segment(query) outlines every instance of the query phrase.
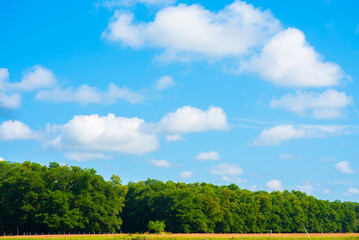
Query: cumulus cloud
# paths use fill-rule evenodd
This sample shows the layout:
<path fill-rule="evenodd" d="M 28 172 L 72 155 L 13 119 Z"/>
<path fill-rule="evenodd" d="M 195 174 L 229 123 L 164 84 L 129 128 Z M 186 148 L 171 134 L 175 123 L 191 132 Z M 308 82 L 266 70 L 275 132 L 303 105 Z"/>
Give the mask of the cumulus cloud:
<path fill-rule="evenodd" d="M 168 142 L 172 142 L 179 141 L 183 140 L 183 139 L 180 135 L 176 134 L 172 135 L 168 135 L 165 137 Z"/>
<path fill-rule="evenodd" d="M 7 94 L 2 92 L 0 92 L 0 107 L 2 108 L 11 109 L 20 107 L 21 103 L 21 95 L 18 93 Z"/>
<path fill-rule="evenodd" d="M 314 190 L 314 189 L 313 185 L 309 182 L 305 182 L 301 185 L 297 186 L 297 189 L 302 192 L 305 192 L 307 194 L 311 194 Z"/>
<path fill-rule="evenodd" d="M 267 182 L 266 181 L 265 185 L 269 190 L 274 191 L 281 191 L 283 189 L 282 184 L 283 183 L 279 180 L 271 180 Z"/>
<path fill-rule="evenodd" d="M 241 168 L 236 164 L 223 163 L 216 166 L 212 166 L 211 171 L 210 169 L 210 174 L 215 175 L 220 175 L 223 181 L 241 183 L 246 181 L 237 177 L 243 173 L 243 169 Z"/>
<path fill-rule="evenodd" d="M 357 195 L 359 194 L 359 189 L 357 188 L 350 188 L 345 192 L 344 192 L 343 196 L 344 194 L 344 196 Z"/>
<path fill-rule="evenodd" d="M 198 154 L 195 158 L 200 161 L 213 160 L 219 160 L 219 156 L 218 152 L 214 151 L 209 151 L 211 152 L 202 152 Z"/>
<path fill-rule="evenodd" d="M 20 82 L 14 83 L 11 84 L 10 87 L 22 91 L 33 91 L 38 89 L 47 88 L 53 86 L 56 82 L 56 80 L 54 74 L 49 70 L 39 65 L 36 65 L 30 69 L 27 70 L 24 75 Z"/>
<path fill-rule="evenodd" d="M 83 162 L 100 159 L 108 159 L 112 157 L 110 155 L 106 155 L 102 153 L 84 152 L 68 152 L 64 154 L 64 155 L 66 159 L 75 161 L 79 162 Z"/>
<path fill-rule="evenodd" d="M 57 136 L 47 143 L 48 145 L 59 149 L 66 149 L 86 151 L 111 151 L 132 154 L 142 154 L 156 150 L 158 147 L 159 143 L 156 135 L 143 131 L 144 120 L 137 118 L 116 117 L 113 113 L 106 116 L 95 115 L 81 115 L 75 116 L 66 124 L 54 127 L 55 132 L 57 128 Z"/>
<path fill-rule="evenodd" d="M 166 76 L 162 76 L 159 80 L 157 80 L 154 86 L 155 89 L 159 90 L 163 90 L 174 86 L 175 84 L 174 79 L 170 76 L 164 75 Z"/>
<path fill-rule="evenodd" d="M 168 160 L 160 159 L 162 160 L 157 160 L 153 159 L 151 162 L 154 166 L 162 168 L 168 168 L 172 166 L 170 162 Z"/>
<path fill-rule="evenodd" d="M 38 133 L 32 130 L 31 130 L 29 126 L 19 121 L 15 120 L 7 120 L 9 121 L 4 121 L 0 126 L 0 140 L 6 141 L 7 140 L 19 140 L 36 139 L 39 137 Z"/>
<path fill-rule="evenodd" d="M 128 88 L 124 87 L 119 88 L 118 86 L 113 83 L 110 83 L 107 92 L 102 91 L 94 87 L 85 84 L 80 86 L 76 88 L 70 86 L 64 89 L 60 88 L 56 88 L 52 89 L 42 90 L 37 93 L 35 98 L 38 100 L 43 100 L 57 102 L 77 102 L 82 104 L 93 103 L 101 103 L 106 104 L 115 103 L 119 99 L 125 100 L 133 104 L 140 103 L 144 102 L 144 96 L 140 94 L 135 92 L 131 92 Z"/>
<path fill-rule="evenodd" d="M 158 130 L 169 133 L 182 134 L 194 132 L 202 132 L 210 130 L 225 130 L 229 127 L 226 119 L 226 115 L 222 108 L 211 106 L 208 110 L 204 111 L 200 109 L 189 106 L 186 106 L 179 108 L 174 112 L 169 113 L 160 120 L 158 124 Z"/>
<path fill-rule="evenodd" d="M 191 171 L 183 171 L 182 173 L 181 171 L 180 178 L 182 179 L 186 179 L 192 177 L 194 173 Z"/>
<path fill-rule="evenodd" d="M 241 62 L 241 70 L 247 70 L 258 73 L 263 79 L 270 81 L 279 86 L 296 87 L 321 87 L 338 85 L 345 75 L 342 70 L 337 64 L 330 62 L 325 62 L 322 56 L 315 51 L 313 47 L 308 44 L 305 39 L 305 35 L 300 30 L 293 28 L 289 28 L 276 34 L 270 41 L 266 43 L 258 56 L 254 56 L 249 62 Z"/>
<path fill-rule="evenodd" d="M 352 173 L 356 172 L 352 169 L 351 170 L 350 163 L 347 161 L 342 161 L 336 164 L 335 165 L 336 172 L 337 171 L 341 173 L 350 174 L 348 173 Z"/>
<path fill-rule="evenodd" d="M 107 28 L 103 33 L 103 37 L 110 41 L 117 41 L 121 42 L 126 46 L 137 48 L 147 46 L 159 47 L 165 51 L 161 59 L 172 60 L 188 59 L 196 56 L 210 58 L 228 57 L 239 56 L 246 54 L 253 48 L 260 46 L 275 33 L 281 29 L 280 22 L 271 15 L 270 11 L 263 11 L 251 5 L 241 1 L 237 1 L 227 6 L 222 10 L 215 12 L 210 11 L 197 4 L 192 5 L 180 4 L 177 6 L 166 7 L 157 12 L 155 19 L 151 22 L 143 22 L 135 23 L 133 14 L 117 11 L 110 21 Z"/>
<path fill-rule="evenodd" d="M 280 145 L 283 141 L 287 141 L 292 139 L 313 138 L 321 138 L 330 136 L 341 135 L 349 133 L 348 126 L 330 125 L 306 125 L 296 126 L 288 124 L 281 124 L 268 129 L 264 129 L 253 143 L 253 145 L 262 145 L 266 146 L 275 145 Z"/>
<path fill-rule="evenodd" d="M 326 119 L 342 117 L 343 115 L 342 110 L 349 105 L 353 104 L 353 100 L 352 96 L 347 96 L 345 92 L 339 92 L 335 90 L 331 89 L 327 89 L 327 90 L 319 94 L 312 92 L 303 92 L 299 90 L 294 94 L 287 94 L 279 99 L 273 99 L 270 105 L 273 108 L 282 108 L 293 112 L 300 115 L 308 114 L 316 118 L 321 119 Z"/>

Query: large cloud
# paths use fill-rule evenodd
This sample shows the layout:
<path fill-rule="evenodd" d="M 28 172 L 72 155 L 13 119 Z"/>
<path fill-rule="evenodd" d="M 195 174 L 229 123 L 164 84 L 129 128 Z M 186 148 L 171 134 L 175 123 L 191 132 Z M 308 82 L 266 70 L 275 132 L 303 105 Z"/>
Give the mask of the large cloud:
<path fill-rule="evenodd" d="M 58 128 L 59 132 L 56 138 L 52 140 L 49 144 L 54 147 L 60 149 L 69 149 L 87 151 L 108 151 L 121 152 L 131 154 L 141 154 L 158 149 L 158 138 L 153 134 L 145 132 L 142 128 L 145 123 L 144 120 L 137 118 L 116 117 L 113 113 L 106 116 L 95 115 L 82 115 L 76 116 L 67 123 L 57 128 Z"/>
<path fill-rule="evenodd" d="M 283 141 L 287 141 L 292 139 L 311 138 L 318 138 L 344 134 L 349 133 L 348 126 L 326 125 L 306 125 L 296 126 L 288 124 L 281 124 L 268 129 L 264 129 L 253 143 L 255 145 L 262 145 L 266 146 L 275 145 L 280 145 Z"/>
<path fill-rule="evenodd" d="M 164 57 L 170 60 L 185 55 L 197 55 L 212 58 L 236 56 L 247 54 L 251 48 L 260 46 L 275 33 L 281 29 L 279 21 L 273 17 L 269 11 L 263 11 L 255 8 L 251 5 L 241 1 L 235 1 L 224 9 L 217 12 L 212 12 L 196 4 L 190 6 L 182 4 L 161 9 L 157 14 L 153 22 L 143 23 L 135 23 L 133 14 L 117 11 L 109 23 L 108 27 L 103 33 L 103 37 L 111 41 L 121 41 L 124 45 L 136 48 L 142 47 L 147 45 L 161 48 L 165 50 Z"/>
<path fill-rule="evenodd" d="M 204 111 L 200 109 L 189 106 L 185 106 L 180 108 L 179 108 L 174 112 L 169 113 L 162 118 L 158 124 L 159 130 L 163 132 L 184 134 L 194 132 L 202 132 L 210 130 L 224 130 L 228 129 L 228 125 L 225 112 L 221 108 L 217 107 L 211 106 L 208 110 Z"/>
<path fill-rule="evenodd" d="M 327 89 L 327 90 L 319 94 L 312 92 L 303 92 L 299 90 L 294 94 L 287 94 L 283 96 L 279 99 L 275 99 L 271 102 L 270 106 L 274 108 L 283 108 L 290 111 L 300 115 L 309 114 L 319 119 L 324 119 L 337 118 L 343 116 L 343 108 L 347 107 L 348 105 L 353 104 L 353 99 L 351 96 L 347 96 L 345 92 L 339 92 L 335 90 L 331 89 Z"/>
<path fill-rule="evenodd" d="M 4 121 L 0 126 L 0 140 L 21 140 L 32 139 L 36 139 L 39 137 L 38 133 L 32 130 L 31 130 L 29 126 L 19 121 L 7 120 L 9 121 Z"/>
<path fill-rule="evenodd" d="M 340 81 L 344 76 L 342 69 L 337 64 L 329 62 L 325 62 L 321 56 L 306 42 L 304 33 L 299 30 L 294 28 L 289 28 L 276 34 L 269 42 L 265 44 L 261 52 L 258 56 L 254 56 L 249 62 L 241 64 L 242 70 L 249 70 L 257 73 L 265 79 L 274 83 L 279 86 L 296 87 L 322 87 L 339 85 Z"/>

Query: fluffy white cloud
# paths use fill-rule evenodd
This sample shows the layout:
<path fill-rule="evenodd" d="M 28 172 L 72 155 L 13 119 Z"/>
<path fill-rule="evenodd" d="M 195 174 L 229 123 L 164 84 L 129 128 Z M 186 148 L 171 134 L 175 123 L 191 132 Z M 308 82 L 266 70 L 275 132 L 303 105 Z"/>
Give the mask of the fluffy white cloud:
<path fill-rule="evenodd" d="M 5 161 L 3 157 L 0 157 L 0 161 Z"/>
<path fill-rule="evenodd" d="M 9 73 L 7 68 L 0 68 L 0 90 L 2 90 L 6 88 L 7 86 L 8 81 L 9 77 Z"/>
<path fill-rule="evenodd" d="M 202 132 L 210 130 L 224 130 L 228 129 L 228 124 L 226 119 L 226 115 L 221 108 L 212 106 L 206 111 L 196 108 L 189 106 L 186 106 L 179 108 L 174 112 L 169 113 L 162 118 L 158 124 L 158 130 L 163 132 L 183 134 L 193 132 Z"/>
<path fill-rule="evenodd" d="M 137 118 L 116 117 L 113 113 L 106 116 L 95 115 L 82 115 L 76 116 L 67 123 L 63 125 L 55 127 L 59 132 L 56 137 L 47 144 L 51 146 L 60 149 L 69 149 L 87 151 L 110 151 L 121 152 L 131 154 L 142 154 L 158 149 L 158 140 L 156 135 L 146 132 L 142 128 L 145 123 L 144 120 Z"/>
<path fill-rule="evenodd" d="M 167 168 L 171 167 L 171 163 L 167 160 L 162 159 L 160 160 L 156 160 L 154 158 L 151 162 L 154 166 L 163 168 Z"/>
<path fill-rule="evenodd" d="M 31 130 L 29 126 L 19 121 L 7 120 L 9 121 L 4 121 L 0 126 L 0 140 L 21 140 L 32 139 L 36 139 L 40 136 L 35 131 Z"/>
<path fill-rule="evenodd" d="M 30 69 L 26 71 L 23 77 L 20 82 L 14 83 L 11 84 L 10 87 L 16 89 L 23 91 L 31 91 L 39 89 L 46 88 L 53 86 L 56 82 L 56 80 L 53 73 L 49 70 L 39 65 L 36 65 Z"/>
<path fill-rule="evenodd" d="M 281 191 L 283 189 L 282 184 L 283 183 L 279 180 L 271 180 L 267 182 L 266 181 L 265 185 L 269 190 L 274 191 Z"/>
<path fill-rule="evenodd" d="M 110 155 L 106 155 L 102 153 L 83 152 L 82 152 L 68 152 L 64 154 L 65 158 L 69 160 L 73 160 L 79 162 L 83 162 L 92 160 L 103 159 L 108 159 L 112 157 Z"/>
<path fill-rule="evenodd" d="M 312 92 L 303 92 L 299 90 L 294 94 L 287 94 L 279 99 L 275 99 L 271 102 L 270 106 L 274 108 L 283 108 L 287 110 L 291 111 L 297 114 L 302 115 L 308 112 L 316 118 L 322 119 L 337 118 L 343 116 L 342 109 L 353 103 L 353 100 L 351 96 L 347 96 L 345 92 L 339 92 L 335 90 L 331 89 L 327 89 L 327 90 L 319 94 Z"/>
<path fill-rule="evenodd" d="M 162 76 L 159 80 L 158 79 L 154 86 L 155 88 L 155 89 L 159 90 L 163 90 L 174 86 L 175 84 L 174 79 L 170 76 L 164 75 L 166 76 Z"/>
<path fill-rule="evenodd" d="M 348 161 L 342 161 L 336 164 L 335 165 L 335 169 L 339 172 L 347 174 L 356 172 L 353 169 L 352 170 Z"/>
<path fill-rule="evenodd" d="M 186 179 L 192 177 L 194 173 L 191 171 L 183 171 L 182 173 L 181 171 L 180 178 L 182 179 Z"/>
<path fill-rule="evenodd" d="M 211 152 L 202 152 L 198 154 L 195 158 L 200 161 L 213 160 L 218 160 L 220 158 L 218 152 L 214 151 L 209 151 Z"/>
<path fill-rule="evenodd" d="M 354 195 L 358 195 L 359 193 L 359 189 L 357 188 L 349 188 L 343 195 L 347 196 Z"/>
<path fill-rule="evenodd" d="M 175 135 L 168 135 L 165 137 L 168 142 L 180 141 L 184 139 L 179 135 L 177 134 L 173 134 Z"/>
<path fill-rule="evenodd" d="M 213 166 L 210 172 L 210 173 L 214 175 L 231 176 L 237 176 L 242 174 L 243 173 L 243 169 L 241 168 L 236 164 L 223 163 L 216 166 Z"/>
<path fill-rule="evenodd" d="M 297 186 L 297 189 L 302 192 L 305 192 L 307 194 L 311 194 L 314 190 L 314 189 L 313 185 L 309 182 L 304 182 L 303 185 L 301 185 Z"/>
<path fill-rule="evenodd" d="M 97 6 L 109 8 L 124 7 L 129 7 L 137 4 L 156 5 L 161 5 L 159 6 L 166 5 L 170 5 L 176 2 L 176 0 L 101 0 L 95 5 Z"/>
<path fill-rule="evenodd" d="M 16 108 L 20 107 L 21 103 L 21 95 L 18 93 L 13 93 L 8 95 L 8 94 L 0 92 L 0 108 L 4 108 L 9 109 Z"/>
<path fill-rule="evenodd" d="M 64 89 L 58 88 L 42 90 L 37 93 L 35 98 L 38 100 L 44 100 L 56 102 L 77 102 L 82 104 L 93 103 L 102 103 L 106 104 L 111 103 L 115 103 L 119 99 L 125 100 L 133 104 L 138 103 L 142 103 L 145 97 L 140 94 L 135 92 L 131 92 L 128 88 L 124 87 L 120 88 L 113 83 L 110 83 L 107 92 L 104 92 L 94 87 L 89 86 L 85 84 L 80 86 L 76 88 L 70 86 Z"/>
<path fill-rule="evenodd" d="M 136 48 L 147 46 L 145 45 L 162 48 L 166 51 L 161 58 L 168 60 L 179 59 L 185 60 L 194 56 L 212 58 L 239 56 L 248 53 L 250 49 L 260 46 L 274 34 L 281 29 L 280 22 L 271 15 L 270 11 L 263 11 L 251 5 L 241 1 L 236 1 L 217 12 L 212 12 L 196 4 L 192 5 L 180 4 L 176 6 L 167 7 L 160 10 L 152 22 L 144 23 L 135 23 L 133 14 L 117 11 L 110 21 L 107 28 L 103 33 L 103 37 L 111 41 L 121 41 L 124 45 Z"/>
<path fill-rule="evenodd" d="M 254 56 L 249 62 L 242 62 L 241 67 L 242 70 L 247 70 L 258 73 L 263 78 L 280 86 L 295 87 L 321 87 L 338 85 L 344 76 L 342 69 L 337 64 L 330 62 L 325 62 L 321 56 L 306 42 L 304 33 L 299 30 L 294 28 L 289 28 L 276 34 L 269 42 L 265 44 L 261 52 L 258 56 Z"/>
<path fill-rule="evenodd" d="M 347 126 L 327 125 L 308 125 L 296 126 L 285 124 L 281 124 L 268 129 L 264 129 L 253 143 L 255 145 L 262 145 L 267 146 L 274 145 L 278 145 L 285 141 L 293 139 L 310 138 L 326 137 L 334 135 L 338 135 L 347 134 L 349 131 Z"/>

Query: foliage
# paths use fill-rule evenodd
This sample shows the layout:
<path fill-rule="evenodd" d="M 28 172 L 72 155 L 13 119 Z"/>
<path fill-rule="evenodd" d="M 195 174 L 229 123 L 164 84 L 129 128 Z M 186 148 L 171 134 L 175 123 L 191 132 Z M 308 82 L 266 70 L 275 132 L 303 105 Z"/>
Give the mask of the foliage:
<path fill-rule="evenodd" d="M 156 221 L 151 221 L 150 219 L 148 226 L 148 228 L 149 232 L 153 232 L 157 234 L 161 234 L 159 233 L 164 232 L 165 228 L 165 222 L 163 221 L 158 220 Z"/>

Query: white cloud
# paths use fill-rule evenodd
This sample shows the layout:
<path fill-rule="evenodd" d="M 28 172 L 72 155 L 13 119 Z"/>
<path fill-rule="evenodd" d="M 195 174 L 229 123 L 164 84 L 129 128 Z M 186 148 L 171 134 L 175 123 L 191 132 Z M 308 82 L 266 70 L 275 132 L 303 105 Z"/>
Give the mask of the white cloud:
<path fill-rule="evenodd" d="M 269 190 L 274 191 L 281 191 L 283 189 L 282 184 L 283 183 L 279 180 L 271 180 L 267 182 L 266 181 L 265 185 Z"/>
<path fill-rule="evenodd" d="M 302 192 L 305 192 L 307 194 L 311 194 L 314 190 L 314 189 L 313 185 L 309 182 L 304 182 L 303 185 L 301 185 L 297 186 L 297 189 Z"/>
<path fill-rule="evenodd" d="M 311 138 L 319 138 L 331 136 L 336 135 L 340 135 L 349 133 L 348 126 L 328 125 L 307 125 L 295 126 L 287 124 L 281 124 L 268 129 L 264 129 L 253 143 L 255 145 L 262 145 L 266 146 L 275 145 L 280 145 L 283 141 L 287 141 L 292 139 Z"/>
<path fill-rule="evenodd" d="M 65 158 L 69 160 L 73 160 L 79 162 L 83 162 L 92 160 L 103 159 L 108 159 L 112 157 L 110 155 L 106 155 L 102 153 L 83 152 L 82 152 L 68 152 L 64 154 Z"/>
<path fill-rule="evenodd" d="M 350 168 L 350 165 L 348 161 L 342 161 L 336 164 L 335 165 L 335 169 L 339 172 L 347 174 L 356 172 L 354 170 Z"/>
<path fill-rule="evenodd" d="M 323 119 L 337 118 L 343 116 L 342 109 L 353 103 L 353 99 L 352 96 L 347 96 L 345 92 L 339 92 L 335 90 L 331 89 L 327 89 L 327 90 L 319 94 L 312 92 L 303 92 L 299 90 L 294 95 L 290 94 L 285 95 L 279 99 L 275 99 L 271 102 L 270 106 L 274 108 L 283 108 L 287 110 L 291 111 L 297 114 L 302 115 L 308 113 L 316 118 Z"/>
<path fill-rule="evenodd" d="M 184 139 L 180 136 L 181 135 L 175 134 L 173 135 L 168 135 L 165 137 L 168 142 L 181 141 Z"/>
<path fill-rule="evenodd" d="M 243 169 L 241 168 L 236 164 L 223 163 L 216 166 L 213 166 L 210 172 L 210 174 L 217 175 L 221 175 L 227 177 L 232 177 L 240 175 L 243 173 Z"/>
<path fill-rule="evenodd" d="M 96 3 L 96 6 L 104 7 L 109 8 L 125 7 L 129 7 L 137 4 L 156 5 L 162 6 L 166 5 L 170 5 L 176 2 L 176 0 L 101 0 Z"/>
<path fill-rule="evenodd" d="M 180 175 L 181 179 L 186 179 L 192 177 L 194 173 L 191 171 L 182 171 Z"/>
<path fill-rule="evenodd" d="M 9 76 L 9 72 L 7 68 L 0 68 L 0 90 L 5 89 L 7 87 Z"/>
<path fill-rule="evenodd" d="M 163 160 L 156 160 L 154 158 L 151 162 L 154 166 L 162 168 L 167 168 L 171 167 L 171 163 L 167 160 L 161 159 Z"/>
<path fill-rule="evenodd" d="M 2 157 L 0 157 L 0 161 L 4 161 L 6 160 Z"/>
<path fill-rule="evenodd" d="M 35 98 L 38 100 L 46 100 L 56 102 L 77 102 L 82 104 L 93 103 L 101 103 L 105 104 L 114 103 L 119 99 L 122 99 L 134 104 L 137 103 L 142 103 L 145 97 L 140 94 L 135 92 L 131 92 L 128 88 L 124 87 L 120 88 L 113 83 L 110 83 L 107 92 L 102 91 L 94 87 L 89 86 L 85 84 L 80 86 L 76 88 L 70 86 L 64 89 L 58 88 L 50 89 L 46 90 L 42 90 L 37 93 Z"/>
<path fill-rule="evenodd" d="M 0 140 L 21 140 L 32 139 L 36 139 L 40 136 L 35 131 L 31 130 L 29 126 L 19 121 L 7 120 L 9 121 L 4 121 L 0 126 Z"/>
<path fill-rule="evenodd" d="M 345 192 L 344 192 L 343 196 L 344 194 L 344 196 L 357 195 L 359 194 L 359 189 L 357 188 L 350 188 Z"/>
<path fill-rule="evenodd" d="M 163 90 L 174 86 L 175 84 L 174 79 L 170 76 L 164 75 L 166 76 L 163 76 L 155 83 L 154 88 L 158 90 Z"/>
<path fill-rule="evenodd" d="M 145 23 L 135 23 L 133 14 L 117 11 L 110 21 L 107 28 L 103 33 L 103 37 L 111 41 L 121 41 L 124 45 L 136 48 L 147 46 L 159 47 L 165 50 L 162 59 L 171 60 L 190 59 L 194 56 L 210 58 L 229 57 L 238 56 L 246 54 L 253 48 L 261 46 L 264 42 L 281 29 L 280 22 L 271 15 L 270 11 L 263 11 L 251 5 L 241 1 L 236 1 L 217 12 L 212 12 L 197 4 L 192 5 L 180 4 L 177 6 L 166 7 L 157 12 L 155 19 L 151 22 Z"/>
<path fill-rule="evenodd" d="M 56 80 L 53 73 L 49 70 L 39 65 L 35 65 L 35 66 L 27 70 L 24 75 L 20 82 L 10 84 L 10 87 L 16 89 L 23 91 L 31 91 L 39 89 L 46 88 L 53 86 L 56 82 Z"/>
<path fill-rule="evenodd" d="M 228 124 L 226 119 L 226 115 L 221 108 L 212 106 L 206 111 L 196 108 L 189 106 L 185 106 L 180 108 L 179 108 L 174 112 L 169 113 L 162 118 L 158 124 L 158 130 L 170 133 L 178 133 L 183 134 L 193 132 L 202 132 L 210 130 L 224 130 L 228 129 Z"/>
<path fill-rule="evenodd" d="M 297 156 L 290 154 L 283 154 L 279 155 L 280 159 L 285 160 L 291 160 L 300 159 L 301 157 L 302 156 Z"/>
<path fill-rule="evenodd" d="M 330 189 L 324 189 L 322 193 L 325 194 L 330 194 L 331 193 Z"/>
<path fill-rule="evenodd" d="M 324 62 L 322 57 L 306 42 L 304 33 L 299 30 L 294 28 L 289 28 L 276 34 L 269 42 L 265 44 L 259 56 L 254 56 L 248 63 L 241 62 L 241 71 L 247 70 L 258 73 L 263 78 L 280 86 L 295 87 L 321 87 L 338 85 L 345 75 L 342 70 L 337 64 L 330 62 Z"/>
<path fill-rule="evenodd" d="M 20 107 L 21 103 L 21 95 L 18 93 L 9 94 L 9 95 L 5 93 L 0 92 L 0 107 L 2 108 L 11 109 Z"/>
<path fill-rule="evenodd" d="M 195 158 L 200 161 L 213 160 L 219 160 L 220 157 L 219 156 L 218 152 L 214 151 L 209 151 L 211 152 L 202 152 L 198 154 Z"/>
<path fill-rule="evenodd" d="M 159 143 L 156 135 L 143 131 L 144 120 L 137 118 L 116 117 L 113 113 L 106 116 L 100 116 L 95 114 L 93 115 L 77 115 L 66 124 L 55 127 L 59 132 L 56 137 L 47 144 L 58 149 L 68 149 L 86 151 L 108 151 L 121 152 L 131 154 L 142 154 L 156 150 L 158 147 Z"/>

